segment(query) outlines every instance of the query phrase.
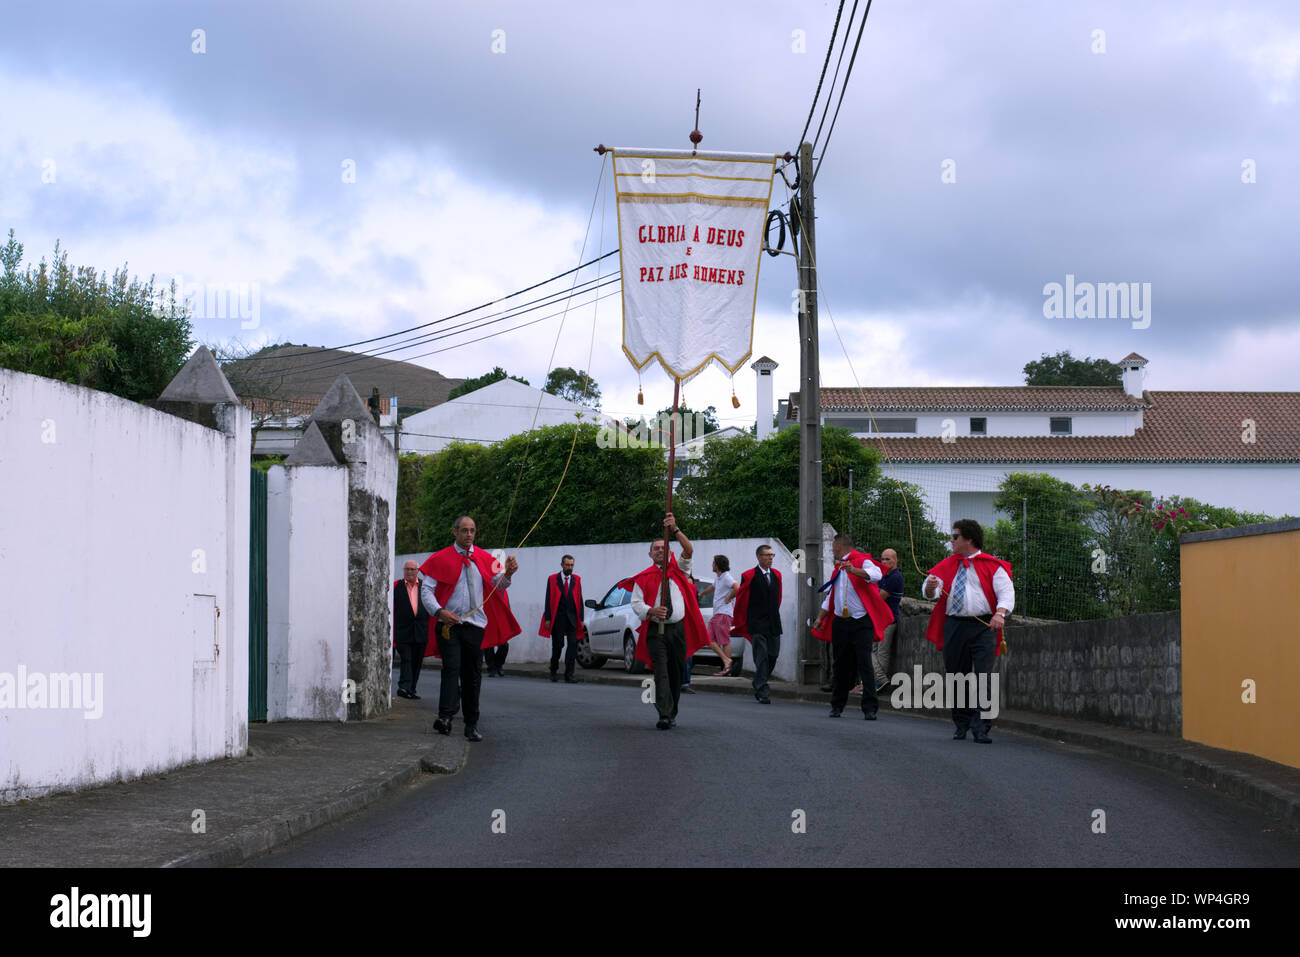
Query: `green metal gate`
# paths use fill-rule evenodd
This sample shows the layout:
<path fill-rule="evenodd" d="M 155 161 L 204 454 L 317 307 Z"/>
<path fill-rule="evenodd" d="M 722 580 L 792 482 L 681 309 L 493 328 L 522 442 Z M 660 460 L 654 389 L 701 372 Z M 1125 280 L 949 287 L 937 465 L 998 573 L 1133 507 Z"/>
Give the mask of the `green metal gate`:
<path fill-rule="evenodd" d="M 249 628 L 249 722 L 265 722 L 267 713 L 267 474 L 260 469 L 251 468 L 250 499 Z"/>

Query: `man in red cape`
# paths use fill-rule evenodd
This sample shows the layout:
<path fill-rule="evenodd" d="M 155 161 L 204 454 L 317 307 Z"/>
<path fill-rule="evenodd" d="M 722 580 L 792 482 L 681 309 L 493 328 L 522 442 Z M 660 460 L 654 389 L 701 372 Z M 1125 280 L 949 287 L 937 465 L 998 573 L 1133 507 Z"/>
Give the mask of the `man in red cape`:
<path fill-rule="evenodd" d="M 659 717 L 656 727 L 663 731 L 675 726 L 686 659 L 709 643 L 694 586 L 689 580 L 693 547 L 687 537 L 677 527 L 672 514 L 668 513 L 664 520 L 665 531 L 683 548 L 680 564 L 669 552 L 668 557 L 669 596 L 665 605 L 661 593 L 665 543 L 662 538 L 652 542 L 649 552 L 653 564 L 633 577 L 631 604 L 636 614 L 642 619 L 635 654 L 637 660 L 651 666 L 654 676 L 655 702 Z"/>
<path fill-rule="evenodd" d="M 565 660 L 565 683 L 577 683 L 575 669 L 577 644 L 583 637 L 583 603 L 580 576 L 574 574 L 574 557 L 566 554 L 561 559 L 561 571 L 548 577 L 544 599 L 542 619 L 538 634 L 552 639 L 552 653 L 550 661 L 550 681 L 558 681 L 558 667 L 560 651 L 567 645 Z"/>
<path fill-rule="evenodd" d="M 779 654 L 782 629 L 779 610 L 782 598 L 782 581 L 780 572 L 771 567 L 774 553 L 771 547 L 765 544 L 756 548 L 757 566 L 743 573 L 735 602 L 732 634 L 745 637 L 752 644 L 755 667 L 753 687 L 756 700 L 764 704 L 770 704 L 770 689 L 768 680 Z"/>
<path fill-rule="evenodd" d="M 885 569 L 867 553 L 854 551 L 852 537 L 847 533 L 840 533 L 833 539 L 832 548 L 836 570 L 825 587 L 829 592 L 811 632 L 813 636 L 832 644 L 832 692 L 830 717 L 840 717 L 848 699 L 850 690 L 859 678 L 863 684 L 862 709 L 865 720 L 877 720 L 878 704 L 874 690 L 873 641 L 883 641 L 884 631 L 893 620 L 893 613 L 879 594 L 878 585 Z"/>
<path fill-rule="evenodd" d="M 465 736 L 474 742 L 483 740 L 478 730 L 482 648 L 502 644 L 522 631 L 511 611 L 506 591 L 519 564 L 512 555 L 501 570 L 488 552 L 473 545 L 477 527 L 471 516 L 459 516 L 454 526 L 455 544 L 431 555 L 419 569 L 425 577 L 421 585 L 421 600 L 430 615 L 431 652 L 442 659 L 439 712 L 433 728 L 442 734 L 450 734 L 454 715 L 464 704 Z"/>
<path fill-rule="evenodd" d="M 923 597 L 936 602 L 927 628 L 927 637 L 943 654 L 945 671 L 950 674 L 974 674 L 978 688 L 981 681 L 987 689 L 995 658 L 1000 653 L 1006 616 L 1013 610 L 1015 598 L 1009 563 L 982 552 L 983 538 L 981 525 L 973 520 L 961 519 L 952 525 L 952 554 L 932 568 L 922 586 Z M 955 700 L 952 715 L 955 726 L 954 740 L 965 739 L 968 730 L 974 730 L 974 740 L 979 743 L 990 743 L 991 720 L 984 718 L 976 707 L 957 708 Z"/>

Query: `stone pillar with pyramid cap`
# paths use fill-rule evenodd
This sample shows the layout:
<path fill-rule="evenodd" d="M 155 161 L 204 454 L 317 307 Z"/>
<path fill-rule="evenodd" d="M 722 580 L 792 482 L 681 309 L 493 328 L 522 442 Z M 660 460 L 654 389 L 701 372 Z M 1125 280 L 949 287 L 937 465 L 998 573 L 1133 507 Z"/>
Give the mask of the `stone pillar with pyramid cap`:
<path fill-rule="evenodd" d="M 347 702 L 347 719 L 357 720 L 381 713 L 391 706 L 392 627 L 391 623 L 392 567 L 395 544 L 395 504 L 398 468 L 396 452 L 380 431 L 364 402 L 346 375 L 338 376 L 309 419 L 335 460 L 348 469 L 347 536 L 347 676 L 355 699 Z"/>
<path fill-rule="evenodd" d="M 251 414 L 238 399 L 209 349 L 200 345 L 153 404 L 154 408 L 212 429 L 226 435 L 225 462 L 227 492 L 225 496 L 225 567 L 235 570 L 219 589 L 225 593 L 215 596 L 223 655 L 195 660 L 193 709 L 196 729 L 224 727 L 224 742 L 224 752 L 227 757 L 243 754 L 247 746 L 249 659 L 248 655 L 250 510 Z M 196 731 L 195 752 L 210 754 L 217 741 L 200 742 Z"/>

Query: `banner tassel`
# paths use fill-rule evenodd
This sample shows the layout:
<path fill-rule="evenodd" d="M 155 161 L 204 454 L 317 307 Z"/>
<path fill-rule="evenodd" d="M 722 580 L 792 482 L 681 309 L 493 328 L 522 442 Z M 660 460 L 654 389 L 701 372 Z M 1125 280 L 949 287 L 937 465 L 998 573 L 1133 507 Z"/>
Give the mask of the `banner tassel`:
<path fill-rule="evenodd" d="M 641 378 L 638 370 L 638 390 L 637 401 L 638 405 L 644 405 L 644 399 L 642 389 Z"/>
<path fill-rule="evenodd" d="M 734 379 L 733 375 L 731 385 L 732 383 L 732 402 L 733 408 L 740 408 L 740 402 L 735 392 Z"/>

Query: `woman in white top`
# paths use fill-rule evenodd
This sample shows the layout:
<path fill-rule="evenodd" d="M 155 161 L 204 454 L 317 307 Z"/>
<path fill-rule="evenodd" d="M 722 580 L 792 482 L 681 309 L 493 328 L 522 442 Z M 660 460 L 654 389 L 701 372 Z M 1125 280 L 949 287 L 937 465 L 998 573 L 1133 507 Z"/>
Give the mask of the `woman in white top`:
<path fill-rule="evenodd" d="M 730 635 L 733 623 L 734 601 L 739 589 L 739 584 L 730 573 L 729 559 L 724 555 L 715 555 L 712 567 L 715 574 L 714 584 L 703 589 L 700 594 L 708 594 L 711 590 L 714 595 L 713 612 L 708 625 L 709 646 L 723 662 L 723 669 L 715 674 L 720 675 L 729 673 L 732 663 L 730 652 Z"/>

